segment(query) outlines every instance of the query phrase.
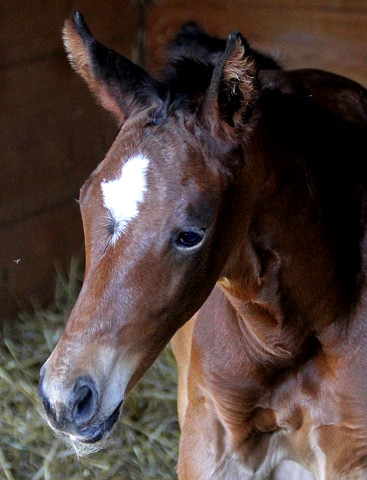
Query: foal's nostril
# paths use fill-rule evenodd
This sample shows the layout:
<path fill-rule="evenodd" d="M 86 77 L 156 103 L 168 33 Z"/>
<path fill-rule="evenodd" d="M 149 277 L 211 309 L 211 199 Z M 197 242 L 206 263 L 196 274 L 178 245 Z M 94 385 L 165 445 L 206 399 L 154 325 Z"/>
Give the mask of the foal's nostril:
<path fill-rule="evenodd" d="M 80 377 L 77 381 L 74 387 L 70 408 L 75 424 L 80 426 L 85 424 L 91 420 L 97 411 L 98 405 L 98 394 L 95 383 L 91 377 Z"/>

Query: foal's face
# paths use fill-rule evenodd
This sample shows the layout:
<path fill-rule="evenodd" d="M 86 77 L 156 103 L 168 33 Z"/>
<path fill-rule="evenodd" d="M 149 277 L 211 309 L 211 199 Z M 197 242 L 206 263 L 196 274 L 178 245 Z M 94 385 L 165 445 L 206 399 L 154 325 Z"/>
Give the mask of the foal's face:
<path fill-rule="evenodd" d="M 206 299 L 219 275 L 230 239 L 231 217 L 228 209 L 230 198 L 223 200 L 223 193 L 228 186 L 226 177 L 219 168 L 213 168 L 215 161 L 204 157 L 196 141 L 185 128 L 179 118 L 168 118 L 162 126 L 142 128 L 140 121 L 126 125 L 120 133 L 106 158 L 83 186 L 79 197 L 84 227 L 87 263 L 83 287 L 60 342 L 45 365 L 43 387 L 50 405 L 50 418 L 54 425 L 81 439 L 96 440 L 102 433 L 102 421 L 113 415 L 111 422 L 119 416 L 116 411 L 127 393 L 155 359 L 179 327 L 190 318 Z"/>
<path fill-rule="evenodd" d="M 82 290 L 58 345 L 43 367 L 40 392 L 51 424 L 77 441 L 95 443 L 108 433 L 117 419 L 124 397 L 159 354 L 178 328 L 191 317 L 207 298 L 223 268 L 235 236 L 233 206 L 236 193 L 234 172 L 225 162 L 228 154 L 238 169 L 239 163 L 233 161 L 238 147 L 223 146 L 223 138 L 216 143 L 208 126 L 205 135 L 196 114 L 168 108 L 156 84 L 148 75 L 121 57 L 116 58 L 116 69 L 105 82 L 102 78 L 107 67 L 98 63 L 105 48 L 95 42 L 81 17 L 77 13 L 73 23 L 66 26 L 66 44 L 73 63 L 105 106 L 117 114 L 124 123 L 119 135 L 104 160 L 81 189 L 80 202 L 84 228 L 86 252 L 86 271 Z M 133 87 L 114 84 L 117 75 L 128 68 L 139 77 Z M 244 48 L 236 37 L 228 54 L 231 58 Z M 139 78 L 143 84 L 139 96 L 131 98 L 139 88 Z M 140 102 L 137 112 L 132 111 L 133 105 Z M 209 99 L 207 109 L 213 114 Z M 94 55 L 92 63 L 87 62 Z"/>

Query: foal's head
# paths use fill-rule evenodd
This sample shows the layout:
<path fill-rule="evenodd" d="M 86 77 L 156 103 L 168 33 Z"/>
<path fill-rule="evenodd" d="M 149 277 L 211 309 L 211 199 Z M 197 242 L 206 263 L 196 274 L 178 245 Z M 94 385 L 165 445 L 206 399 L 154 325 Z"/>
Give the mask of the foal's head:
<path fill-rule="evenodd" d="M 93 443 L 104 437 L 116 422 L 124 397 L 156 358 L 178 328 L 192 316 L 206 299 L 215 284 L 240 233 L 241 225 L 234 221 L 240 191 L 240 180 L 244 162 L 243 145 L 245 136 L 251 125 L 250 117 L 256 97 L 256 68 L 245 41 L 240 34 L 230 34 L 225 51 L 215 67 L 207 65 L 208 82 L 196 92 L 173 89 L 172 68 L 170 81 L 156 81 L 142 69 L 96 41 L 79 13 L 75 12 L 72 20 L 66 22 L 64 33 L 65 45 L 72 65 L 83 78 L 104 107 L 114 113 L 121 125 L 121 129 L 107 156 L 82 187 L 80 201 L 85 236 L 86 269 L 83 287 L 60 341 L 42 369 L 40 392 L 50 423 L 77 441 Z"/>

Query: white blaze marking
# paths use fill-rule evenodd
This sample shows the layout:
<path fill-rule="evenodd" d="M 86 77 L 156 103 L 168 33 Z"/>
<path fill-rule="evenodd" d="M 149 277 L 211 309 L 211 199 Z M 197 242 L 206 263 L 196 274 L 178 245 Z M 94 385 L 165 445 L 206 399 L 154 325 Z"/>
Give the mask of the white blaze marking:
<path fill-rule="evenodd" d="M 150 161 L 143 155 L 137 155 L 128 159 L 123 166 L 119 177 L 110 181 L 103 181 L 101 185 L 104 206 L 108 209 L 111 216 L 115 224 L 115 230 L 112 239 L 114 244 L 126 228 L 129 221 L 138 215 L 138 205 L 142 202 L 146 188 L 146 170 Z"/>

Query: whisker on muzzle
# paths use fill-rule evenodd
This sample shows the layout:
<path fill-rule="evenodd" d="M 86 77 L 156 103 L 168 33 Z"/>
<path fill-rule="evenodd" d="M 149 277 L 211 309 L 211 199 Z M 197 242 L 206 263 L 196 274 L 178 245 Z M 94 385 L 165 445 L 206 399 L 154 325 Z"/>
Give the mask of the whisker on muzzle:
<path fill-rule="evenodd" d="M 71 447 L 75 453 L 78 458 L 85 457 L 91 455 L 109 447 L 109 446 L 113 444 L 113 438 L 112 431 L 108 432 L 105 437 L 97 442 L 93 443 L 84 443 L 77 440 L 77 437 L 74 437 L 55 428 L 50 421 L 41 406 L 37 408 L 39 414 L 51 429 L 55 437 L 61 440 L 67 447 Z"/>

